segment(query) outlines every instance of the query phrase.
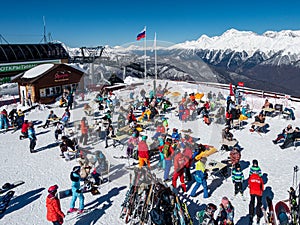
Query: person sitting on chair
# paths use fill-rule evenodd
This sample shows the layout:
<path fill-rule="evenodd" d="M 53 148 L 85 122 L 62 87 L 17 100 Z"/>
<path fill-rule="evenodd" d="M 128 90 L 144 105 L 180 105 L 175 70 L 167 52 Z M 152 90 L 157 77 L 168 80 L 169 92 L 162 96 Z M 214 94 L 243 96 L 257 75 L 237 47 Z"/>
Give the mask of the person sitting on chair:
<path fill-rule="evenodd" d="M 56 115 L 57 114 L 54 114 L 53 110 L 50 110 L 50 112 L 44 125 L 43 128 L 48 128 L 51 121 L 52 120 L 54 120 L 58 118 Z"/>
<path fill-rule="evenodd" d="M 262 123 L 266 122 L 265 121 L 265 118 L 263 114 L 261 112 L 259 115 L 255 116 L 255 122 Z M 265 133 L 265 131 L 264 127 L 260 127 L 260 128 L 255 127 L 254 123 L 251 127 L 250 131 L 252 132 L 256 130 L 261 131 Z"/>

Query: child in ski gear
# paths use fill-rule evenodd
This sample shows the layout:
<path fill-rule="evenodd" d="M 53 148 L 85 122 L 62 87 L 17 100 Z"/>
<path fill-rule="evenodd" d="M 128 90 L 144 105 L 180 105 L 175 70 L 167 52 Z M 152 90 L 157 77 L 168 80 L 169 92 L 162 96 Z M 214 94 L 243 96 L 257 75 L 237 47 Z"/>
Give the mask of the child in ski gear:
<path fill-rule="evenodd" d="M 53 225 L 59 225 L 63 224 L 63 219 L 65 216 L 63 212 L 61 211 L 60 200 L 56 197 L 57 189 L 58 191 L 58 186 L 56 185 L 54 185 L 48 188 L 48 193 L 49 193 L 46 199 L 47 217 L 46 215 L 47 220 L 53 223 Z"/>
<path fill-rule="evenodd" d="M 172 184 L 175 189 L 177 186 L 177 181 L 178 177 L 180 178 L 181 186 L 183 190 L 183 192 L 186 192 L 186 186 L 184 178 L 184 168 L 187 163 L 188 163 L 188 159 L 186 157 L 183 153 L 184 152 L 184 148 L 180 147 L 180 152 L 177 153 L 174 158 L 174 172 L 172 180 Z"/>
<path fill-rule="evenodd" d="M 251 224 L 253 222 L 254 212 L 255 198 L 257 201 L 256 208 L 257 222 L 259 222 L 261 217 L 262 217 L 262 208 L 261 210 L 262 204 L 262 196 L 264 188 L 264 184 L 262 179 L 260 175 L 257 173 L 252 173 L 249 178 L 248 181 L 248 186 L 250 190 L 250 197 L 249 212 L 250 220 Z"/>
<path fill-rule="evenodd" d="M 44 125 L 43 128 L 48 128 L 51 121 L 52 120 L 56 120 L 58 117 L 54 114 L 53 110 L 50 110 L 50 112 Z"/>
<path fill-rule="evenodd" d="M 165 133 L 165 128 L 161 122 L 160 125 L 159 123 L 156 129 L 156 132 L 152 138 L 153 139 L 157 139 L 160 135 Z"/>
<path fill-rule="evenodd" d="M 141 168 L 143 167 L 145 163 L 149 166 L 147 167 L 150 168 L 150 162 L 149 151 L 148 146 L 146 142 L 147 138 L 148 137 L 144 135 L 143 137 L 142 135 L 142 139 L 138 144 L 138 154 L 139 164 L 139 168 Z"/>
<path fill-rule="evenodd" d="M 243 173 L 241 169 L 241 167 L 239 163 L 237 163 L 233 169 L 232 172 L 232 180 L 234 184 L 234 193 L 236 196 L 239 192 L 242 196 L 243 194 L 243 188 L 242 188 L 244 177 Z"/>
<path fill-rule="evenodd" d="M 227 197 L 223 197 L 221 201 L 219 213 L 217 217 L 218 224 L 221 225 L 233 225 L 234 223 L 234 208 L 231 203 Z"/>
<path fill-rule="evenodd" d="M 250 167 L 249 176 L 253 174 L 254 173 L 258 174 L 261 178 L 262 174 L 260 167 L 258 166 L 258 162 L 255 158 L 252 162 L 252 166 Z"/>
<path fill-rule="evenodd" d="M 33 152 L 36 145 L 36 140 L 37 140 L 35 132 L 33 123 L 31 122 L 29 122 L 28 135 L 28 137 L 30 141 L 30 150 L 31 154 Z"/>
<path fill-rule="evenodd" d="M 217 209 L 217 206 L 212 203 L 210 203 L 206 206 L 205 210 L 198 211 L 196 214 L 196 218 L 199 222 L 199 225 L 217 225 L 217 221 L 214 218 L 214 214 Z"/>
<path fill-rule="evenodd" d="M 190 195 L 191 197 L 195 197 L 198 189 L 202 184 L 203 186 L 203 198 L 208 198 L 209 196 L 208 192 L 207 181 L 206 180 L 208 176 L 206 171 L 205 166 L 207 159 L 206 157 L 203 157 L 195 163 L 196 167 L 196 171 L 194 175 L 194 176 L 196 183 L 196 184 L 193 189 Z"/>
<path fill-rule="evenodd" d="M 72 171 L 70 175 L 70 178 L 72 182 L 72 198 L 70 204 L 70 208 L 68 211 L 69 213 L 74 212 L 76 211 L 75 207 L 75 203 L 78 197 L 79 199 L 79 212 L 82 213 L 84 208 L 84 197 L 81 189 L 80 182 L 80 166 L 75 166 Z"/>

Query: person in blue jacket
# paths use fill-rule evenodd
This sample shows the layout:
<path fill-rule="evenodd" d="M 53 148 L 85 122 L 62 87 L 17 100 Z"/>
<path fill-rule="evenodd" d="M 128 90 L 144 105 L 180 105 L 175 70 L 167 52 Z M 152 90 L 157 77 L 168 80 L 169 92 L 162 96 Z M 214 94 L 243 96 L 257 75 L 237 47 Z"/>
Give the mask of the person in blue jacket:
<path fill-rule="evenodd" d="M 70 175 L 70 178 L 72 182 L 72 198 L 70 204 L 70 208 L 68 211 L 68 213 L 74 212 L 78 210 L 75 207 L 75 203 L 78 197 L 79 199 L 79 213 L 82 213 L 84 208 L 84 201 L 83 190 L 81 189 L 80 182 L 80 166 L 75 166 L 72 171 Z"/>

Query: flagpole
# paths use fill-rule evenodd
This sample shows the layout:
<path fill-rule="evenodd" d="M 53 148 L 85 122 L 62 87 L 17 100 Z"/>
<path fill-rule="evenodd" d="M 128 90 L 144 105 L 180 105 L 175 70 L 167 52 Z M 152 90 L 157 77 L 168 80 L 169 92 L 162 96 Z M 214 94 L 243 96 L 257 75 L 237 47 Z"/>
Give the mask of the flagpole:
<path fill-rule="evenodd" d="M 144 77 L 146 81 L 147 75 L 146 60 L 146 36 L 145 34 L 144 43 Z M 144 29 L 145 31 L 146 34 L 146 25 Z"/>
<path fill-rule="evenodd" d="M 155 75 L 154 88 L 154 92 L 156 95 L 156 90 L 157 76 L 157 58 L 156 43 L 156 33 L 155 31 L 154 42 L 154 54 L 155 68 Z"/>

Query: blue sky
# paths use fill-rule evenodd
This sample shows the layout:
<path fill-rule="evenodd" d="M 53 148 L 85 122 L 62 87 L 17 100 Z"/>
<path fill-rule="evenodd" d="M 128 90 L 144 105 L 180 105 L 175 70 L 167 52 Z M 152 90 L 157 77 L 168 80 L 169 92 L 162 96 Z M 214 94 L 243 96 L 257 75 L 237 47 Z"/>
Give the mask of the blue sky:
<path fill-rule="evenodd" d="M 88 1 L 79 0 L 67 1 L 63 0 L 41 1 L 34 0 L 28 1 L 1 1 L 0 28 L 0 34 L 10 43 L 39 43 L 43 37 L 43 15 L 46 19 L 47 33 L 51 33 L 53 40 L 59 40 L 71 47 L 107 45 L 113 46 L 126 44 L 130 42 L 135 42 L 136 35 L 147 25 L 146 35 L 148 40 L 153 39 L 156 31 L 158 40 L 179 43 L 188 40 L 196 40 L 203 34 L 210 36 L 216 36 L 231 28 L 242 30 L 250 30 L 260 34 L 268 30 L 278 31 L 287 29 L 300 30 L 300 1 L 293 1 L 289 0 L 279 1 L 254 0 L 250 1 L 221 1 L 217 0 L 211 1 L 206 0 L 176 1 L 159 0 L 141 1 L 102 0 Z"/>

